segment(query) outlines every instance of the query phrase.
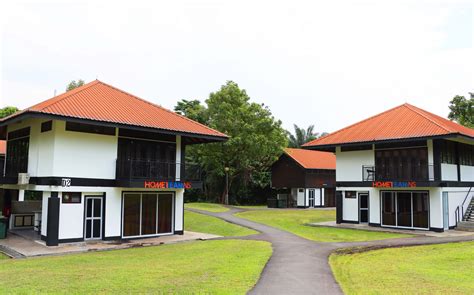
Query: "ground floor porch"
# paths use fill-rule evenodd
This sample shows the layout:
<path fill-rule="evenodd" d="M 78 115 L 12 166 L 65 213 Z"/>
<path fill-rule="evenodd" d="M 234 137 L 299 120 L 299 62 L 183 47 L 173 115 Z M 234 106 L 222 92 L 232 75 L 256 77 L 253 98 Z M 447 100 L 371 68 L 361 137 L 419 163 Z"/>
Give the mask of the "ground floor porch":
<path fill-rule="evenodd" d="M 306 188 L 284 188 L 276 189 L 276 198 L 268 199 L 268 208 L 307 208 L 330 207 L 335 207 L 335 187 L 308 187 Z"/>
<path fill-rule="evenodd" d="M 404 187 L 400 188 L 350 187 L 338 187 L 336 194 L 336 222 L 348 224 L 364 224 L 377 227 L 441 232 L 455 228 L 462 219 L 463 214 L 466 210 L 470 201 L 474 196 L 474 190 L 469 187 Z"/>
<path fill-rule="evenodd" d="M 135 188 L 74 186 L 64 187 L 56 187 L 36 185 L 6 185 L 1 189 L 2 209 L 2 214 L 8 218 L 8 228 L 13 234 L 18 233 L 24 237 L 26 233 L 49 246 L 56 246 L 62 243 L 129 240 L 174 235 L 182 235 L 184 231 L 183 196 L 184 188 Z"/>

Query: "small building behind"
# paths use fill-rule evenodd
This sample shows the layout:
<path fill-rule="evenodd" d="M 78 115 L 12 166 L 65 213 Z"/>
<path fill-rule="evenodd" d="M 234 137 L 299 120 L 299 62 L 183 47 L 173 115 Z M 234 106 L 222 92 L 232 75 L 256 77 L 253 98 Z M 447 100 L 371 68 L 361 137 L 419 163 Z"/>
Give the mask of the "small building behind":
<path fill-rule="evenodd" d="M 272 188 L 277 191 L 277 197 L 268 200 L 268 207 L 295 207 L 302 208 L 325 207 L 335 207 L 335 184 L 336 178 L 335 174 L 336 164 L 336 159 L 334 153 L 291 148 L 287 148 L 285 151 L 271 167 L 271 172 Z"/>

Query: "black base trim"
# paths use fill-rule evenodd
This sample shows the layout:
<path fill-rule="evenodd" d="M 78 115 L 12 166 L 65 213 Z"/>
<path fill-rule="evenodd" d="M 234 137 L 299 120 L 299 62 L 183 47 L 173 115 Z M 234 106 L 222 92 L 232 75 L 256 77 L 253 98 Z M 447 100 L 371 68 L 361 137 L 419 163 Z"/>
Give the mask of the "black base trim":
<path fill-rule="evenodd" d="M 381 227 L 381 224 L 379 223 L 369 223 L 369 226 L 377 227 Z"/>
<path fill-rule="evenodd" d="M 184 233 L 184 231 L 182 230 L 180 231 L 174 231 L 174 234 L 179 235 L 183 235 Z"/>
<path fill-rule="evenodd" d="M 67 239 L 59 239 L 59 243 L 75 243 L 84 241 L 84 238 L 71 238 Z"/>
<path fill-rule="evenodd" d="M 342 220 L 342 223 L 357 224 L 359 224 L 359 221 L 354 221 L 346 220 Z"/>
<path fill-rule="evenodd" d="M 449 229 L 452 230 L 456 228 L 456 226 L 449 226 Z"/>
<path fill-rule="evenodd" d="M 440 232 L 444 232 L 444 228 L 439 228 L 431 227 L 430 226 L 429 231 Z"/>
<path fill-rule="evenodd" d="M 112 236 L 108 237 L 104 237 L 102 240 L 106 241 L 110 241 L 121 240 L 121 237 L 119 236 Z"/>
<path fill-rule="evenodd" d="M 47 237 L 43 235 L 40 236 L 42 237 L 40 237 L 42 241 L 46 241 Z"/>
<path fill-rule="evenodd" d="M 310 207 L 304 206 L 297 206 L 297 208 L 304 209 L 308 208 Z"/>

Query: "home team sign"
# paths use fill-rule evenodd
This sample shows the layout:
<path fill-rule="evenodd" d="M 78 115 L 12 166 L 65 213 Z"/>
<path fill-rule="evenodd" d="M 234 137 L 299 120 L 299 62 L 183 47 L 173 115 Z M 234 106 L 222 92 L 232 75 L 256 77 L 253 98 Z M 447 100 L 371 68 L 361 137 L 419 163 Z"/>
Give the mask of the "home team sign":
<path fill-rule="evenodd" d="M 181 188 L 188 189 L 192 188 L 192 186 L 191 182 L 184 182 L 164 181 L 144 181 L 144 188 L 161 189 L 166 189 L 168 188 L 173 189 L 177 189 Z"/>
<path fill-rule="evenodd" d="M 373 182 L 373 187 L 376 188 L 406 188 L 404 187 L 412 188 L 417 187 L 417 186 L 416 182 L 412 181 L 397 182 L 389 181 L 375 181 L 377 182 Z"/>

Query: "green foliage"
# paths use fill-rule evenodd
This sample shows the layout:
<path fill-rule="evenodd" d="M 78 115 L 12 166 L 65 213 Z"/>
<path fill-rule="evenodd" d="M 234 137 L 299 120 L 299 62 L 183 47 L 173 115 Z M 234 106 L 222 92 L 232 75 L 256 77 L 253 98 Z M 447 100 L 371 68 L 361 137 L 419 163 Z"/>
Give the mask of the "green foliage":
<path fill-rule="evenodd" d="M 19 109 L 13 106 L 7 106 L 5 107 L 0 109 L 0 118 L 3 118 L 8 116 L 18 111 Z"/>
<path fill-rule="evenodd" d="M 330 264 L 337 280 L 345 294 L 474 294 L 474 281 L 473 272 L 474 266 L 472 262 L 474 250 L 474 242 L 466 242 L 462 243 L 456 243 L 385 249 L 352 254 L 334 254 L 330 256 Z"/>
<path fill-rule="evenodd" d="M 202 214 L 192 212 L 188 211 L 185 211 L 185 229 L 189 231 L 207 233 L 222 236 L 231 236 L 235 237 L 240 236 L 245 236 L 255 234 L 259 233 L 258 232 L 238 225 L 227 222 L 218 218 Z"/>
<path fill-rule="evenodd" d="M 474 128 L 474 96 L 472 93 L 470 97 L 472 98 L 468 99 L 463 96 L 456 95 L 450 102 L 449 108 L 450 112 L 448 118 L 457 122 L 460 124 L 470 128 Z"/>
<path fill-rule="evenodd" d="M 307 129 L 301 128 L 294 124 L 294 135 L 287 131 L 288 137 L 288 146 L 291 148 L 299 148 L 304 144 L 326 134 L 326 133 L 321 134 L 317 133 L 314 132 L 314 125 L 310 125 Z"/>
<path fill-rule="evenodd" d="M 183 100 L 178 102 L 174 109 L 175 112 L 179 114 L 187 117 L 202 124 L 207 124 L 208 120 L 207 109 L 202 105 L 201 104 L 199 100 L 187 100 L 183 99 Z"/>
<path fill-rule="evenodd" d="M 220 197 L 221 201 L 225 193 L 223 186 L 225 182 L 225 168 L 229 167 L 229 188 L 236 182 L 240 186 L 246 187 L 253 186 L 261 187 L 269 185 L 270 181 L 269 168 L 282 152 L 287 143 L 286 132 L 281 126 L 281 121 L 275 119 L 268 107 L 261 104 L 250 102 L 250 96 L 234 82 L 229 81 L 218 91 L 210 94 L 209 98 L 205 101 L 207 108 L 196 101 L 183 101 L 176 106 L 175 110 L 194 119 L 201 120 L 210 127 L 220 131 L 230 136 L 229 140 L 223 143 L 215 143 L 190 147 L 187 151 L 188 161 L 192 160 L 201 164 L 205 168 L 207 185 L 214 189 L 222 192 Z"/>
<path fill-rule="evenodd" d="M 260 241 L 230 240 L 199 241 L 112 251 L 102 251 L 68 255 L 39 257 L 30 259 L 19 259 L 1 260 L 0 265 L 0 293 L 17 294 L 179 294 L 246 294 L 256 283 L 272 252 L 271 243 Z"/>
<path fill-rule="evenodd" d="M 67 85 L 66 90 L 67 91 L 69 91 L 81 86 L 83 86 L 85 84 L 84 80 L 80 79 L 76 80 L 78 81 L 74 80 L 73 80 Z"/>

